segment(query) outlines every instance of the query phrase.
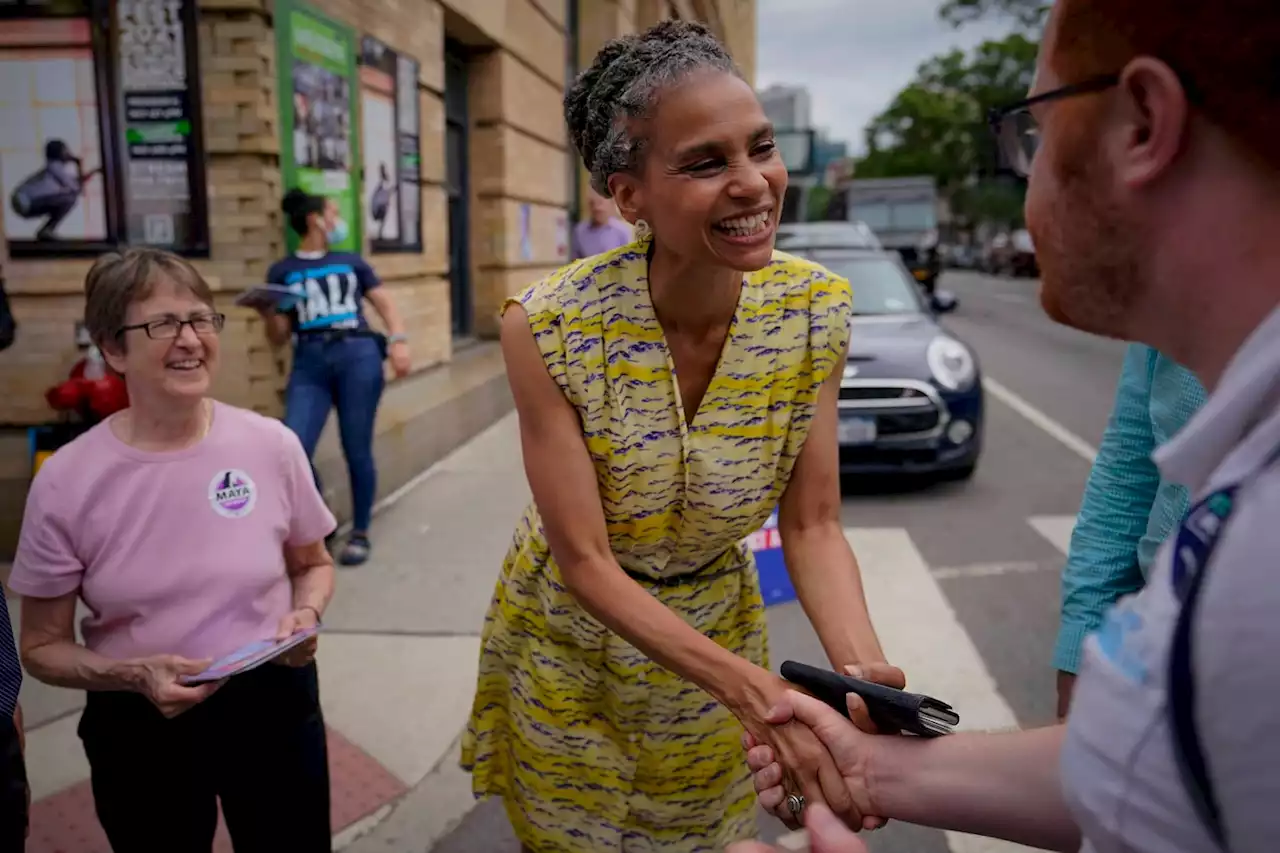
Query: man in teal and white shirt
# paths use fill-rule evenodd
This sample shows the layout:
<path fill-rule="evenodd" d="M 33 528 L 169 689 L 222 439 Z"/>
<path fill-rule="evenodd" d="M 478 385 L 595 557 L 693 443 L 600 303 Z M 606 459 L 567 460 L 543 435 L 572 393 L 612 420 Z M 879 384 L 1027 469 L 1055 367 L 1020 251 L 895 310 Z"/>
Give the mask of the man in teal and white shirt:
<path fill-rule="evenodd" d="M 1123 596 L 1141 589 L 1161 543 L 1176 527 L 1188 509 L 1189 498 L 1184 487 L 1163 481 L 1151 456 L 1154 450 L 1173 437 L 1204 403 L 1207 395 L 1197 379 L 1187 370 L 1146 345 L 1131 344 L 1125 354 L 1113 410 L 1086 486 L 1062 578 L 1061 623 L 1053 661 L 1058 673 L 1058 716 L 1065 719 L 1085 637 L 1099 627 L 1108 609 Z"/>

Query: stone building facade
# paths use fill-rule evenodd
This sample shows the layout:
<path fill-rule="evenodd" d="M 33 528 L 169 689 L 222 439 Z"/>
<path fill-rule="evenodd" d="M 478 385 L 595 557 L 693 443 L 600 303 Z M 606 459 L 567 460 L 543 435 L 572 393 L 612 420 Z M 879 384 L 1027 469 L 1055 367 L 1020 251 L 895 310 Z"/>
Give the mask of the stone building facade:
<path fill-rule="evenodd" d="M 562 120 L 561 99 L 566 84 L 607 39 L 673 16 L 707 21 L 721 35 L 749 75 L 755 74 L 755 0 L 288 0 L 188 0 L 193 6 L 198 72 L 189 90 L 198 101 L 199 158 L 203 165 L 203 205 L 207 210 L 207 246 L 191 255 L 217 293 L 218 307 L 228 315 L 217 398 L 266 413 L 279 414 L 289 353 L 269 347 L 255 312 L 234 306 L 235 296 L 262 280 L 269 264 L 289 251 L 279 202 L 286 189 L 284 163 L 295 144 L 282 116 L 280 32 L 288 8 L 346 31 L 356 52 L 367 36 L 417 65 L 407 98 L 417 102 L 418 170 L 409 186 L 419 197 L 422 245 L 379 252 L 364 228 L 363 250 L 407 320 L 415 373 L 389 384 L 379 415 L 376 441 L 382 494 L 392 491 L 510 407 L 493 343 L 501 300 L 557 267 L 567 258 L 567 236 L 587 185 L 572 155 Z M 12 550 L 33 465 L 31 428 L 55 421 L 44 392 L 61 381 L 84 351 L 76 333 L 91 253 L 41 245 L 0 221 L 0 235 L 10 234 L 8 256 L 0 259 L 19 333 L 15 346 L 0 354 L 0 557 Z M 340 514 L 345 506 L 345 478 L 335 435 L 326 435 L 316 457 L 329 497 Z M 362 72 L 352 68 L 349 133 L 359 141 L 362 131 Z M 48 4 L 74 17 L 79 4 L 87 21 L 118 7 L 104 0 Z M 174 14 L 184 0 L 119 0 L 142 14 Z M 2 19 L 0 51 L 28 50 L 10 19 Z M 92 42 L 98 65 L 109 64 L 114 35 Z M 118 76 L 99 83 L 100 98 L 114 97 Z M 23 155 L 0 150 L 0 166 Z M 7 198 L 0 216 L 17 221 Z M 17 178 L 5 172 L 6 196 Z M 107 136 L 121 129 L 99 124 Z"/>

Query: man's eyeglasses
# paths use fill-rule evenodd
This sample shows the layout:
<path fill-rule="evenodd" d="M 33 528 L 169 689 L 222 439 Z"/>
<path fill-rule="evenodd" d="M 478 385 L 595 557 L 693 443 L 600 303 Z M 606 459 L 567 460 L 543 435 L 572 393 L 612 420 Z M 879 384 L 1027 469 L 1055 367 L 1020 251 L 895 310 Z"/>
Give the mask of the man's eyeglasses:
<path fill-rule="evenodd" d="M 171 340 L 179 337 L 184 326 L 189 326 L 196 335 L 208 335 L 220 333 L 225 323 L 225 315 L 220 313 L 204 313 L 194 315 L 186 319 L 171 317 L 123 327 L 117 332 L 117 337 L 121 337 L 128 332 L 134 330 L 143 330 L 151 340 Z"/>
<path fill-rule="evenodd" d="M 991 111 L 988 120 L 999 146 L 1002 162 L 1021 177 L 1028 177 L 1040 141 L 1039 128 L 1030 109 L 1036 105 L 1081 95 L 1102 92 L 1119 83 L 1120 74 L 1106 74 L 1050 91 Z"/>

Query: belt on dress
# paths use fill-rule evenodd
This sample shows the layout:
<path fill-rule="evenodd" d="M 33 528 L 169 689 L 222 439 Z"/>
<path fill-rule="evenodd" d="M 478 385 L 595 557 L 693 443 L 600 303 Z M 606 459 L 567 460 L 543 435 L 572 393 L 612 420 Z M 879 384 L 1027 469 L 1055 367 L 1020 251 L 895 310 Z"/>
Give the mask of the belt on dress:
<path fill-rule="evenodd" d="M 744 570 L 744 566 L 736 564 L 719 570 L 703 573 L 704 569 L 722 558 L 718 557 L 705 565 L 691 572 L 670 577 L 657 578 L 623 568 L 624 573 L 641 584 L 670 588 L 685 586 L 715 580 L 738 573 Z"/>

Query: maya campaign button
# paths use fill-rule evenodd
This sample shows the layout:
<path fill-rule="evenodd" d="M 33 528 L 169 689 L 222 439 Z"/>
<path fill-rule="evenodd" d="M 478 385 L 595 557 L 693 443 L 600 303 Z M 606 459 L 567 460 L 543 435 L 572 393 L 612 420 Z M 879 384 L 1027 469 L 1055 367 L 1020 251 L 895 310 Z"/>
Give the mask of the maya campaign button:
<path fill-rule="evenodd" d="M 225 469 L 215 475 L 209 486 L 209 501 L 215 512 L 226 518 L 240 518 L 246 516 L 253 510 L 257 496 L 257 488 L 251 477 L 244 471 L 237 469 Z"/>

